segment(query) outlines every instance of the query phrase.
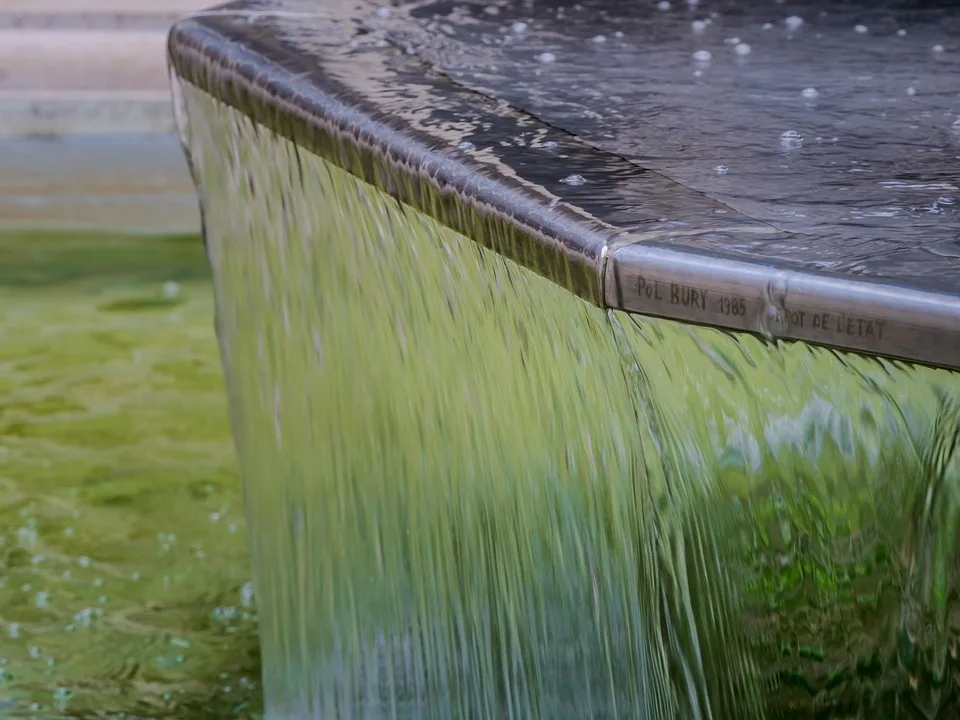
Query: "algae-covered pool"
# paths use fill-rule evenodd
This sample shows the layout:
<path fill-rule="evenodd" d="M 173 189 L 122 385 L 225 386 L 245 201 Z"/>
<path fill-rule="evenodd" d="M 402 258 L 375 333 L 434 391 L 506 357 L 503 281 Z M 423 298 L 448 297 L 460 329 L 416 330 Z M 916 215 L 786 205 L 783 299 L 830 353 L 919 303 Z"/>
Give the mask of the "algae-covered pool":
<path fill-rule="evenodd" d="M 0 232 L 0 717 L 220 718 L 256 715 L 259 710 L 259 665 L 241 497 L 213 323 L 212 291 L 202 244 L 196 236 L 159 237 Z"/>

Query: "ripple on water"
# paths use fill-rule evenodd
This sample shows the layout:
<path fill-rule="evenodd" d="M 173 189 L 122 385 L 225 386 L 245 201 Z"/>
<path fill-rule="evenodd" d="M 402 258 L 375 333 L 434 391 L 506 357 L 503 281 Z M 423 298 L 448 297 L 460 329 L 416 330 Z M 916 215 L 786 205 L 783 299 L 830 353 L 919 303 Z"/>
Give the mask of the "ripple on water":
<path fill-rule="evenodd" d="M 89 239 L 0 236 L 5 265 L 0 271 L 0 308 L 17 306 L 17 314 L 0 313 L 0 363 L 9 379 L 0 408 L 0 660 L 0 716 L 117 716 L 150 706 L 152 718 L 243 717 L 259 708 L 258 659 L 240 499 L 226 414 L 203 249 L 199 240 L 123 239 L 123 246 Z M 130 296 L 177 299 L 177 316 L 122 304 L 117 301 Z M 30 286 L 23 278 L 38 276 L 36 270 L 67 279 Z M 83 263 L 96 257 L 97 274 L 85 274 Z M 5 274 L 18 277 L 18 284 L 5 283 Z"/>

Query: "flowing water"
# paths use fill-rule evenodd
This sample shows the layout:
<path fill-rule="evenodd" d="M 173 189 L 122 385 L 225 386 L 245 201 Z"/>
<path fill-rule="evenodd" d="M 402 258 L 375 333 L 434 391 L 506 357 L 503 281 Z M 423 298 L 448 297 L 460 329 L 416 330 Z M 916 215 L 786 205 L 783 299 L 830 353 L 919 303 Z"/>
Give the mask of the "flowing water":
<path fill-rule="evenodd" d="M 954 718 L 960 710 L 958 570 L 960 379 L 955 373 L 604 311 L 404 206 L 185 84 L 176 89 L 188 120 L 183 132 L 199 183 L 213 272 L 218 334 L 243 482 L 259 618 L 266 716 L 280 718 L 724 718 Z"/>

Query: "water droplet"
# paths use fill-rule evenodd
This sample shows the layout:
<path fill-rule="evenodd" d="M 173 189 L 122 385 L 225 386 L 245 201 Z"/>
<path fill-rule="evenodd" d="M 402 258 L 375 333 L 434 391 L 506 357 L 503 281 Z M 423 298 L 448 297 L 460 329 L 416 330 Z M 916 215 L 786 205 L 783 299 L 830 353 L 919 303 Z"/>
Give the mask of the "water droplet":
<path fill-rule="evenodd" d="M 539 61 L 543 63 L 551 63 L 555 61 L 556 57 L 554 53 L 548 52 L 544 52 L 537 56 Z"/>
<path fill-rule="evenodd" d="M 583 176 L 576 174 L 572 174 L 567 176 L 560 180 L 560 182 L 568 185 L 575 186 L 579 186 L 585 184 L 586 180 Z"/>
<path fill-rule="evenodd" d="M 944 46 L 940 44 L 937 44 L 932 47 L 932 51 L 935 53 L 940 53 L 944 52 Z"/>
<path fill-rule="evenodd" d="M 818 90 L 812 87 L 804 88 L 801 93 L 802 97 L 808 100 L 814 100 L 818 98 L 819 94 Z"/>
<path fill-rule="evenodd" d="M 379 18 L 384 19 L 389 18 L 392 12 L 390 7 L 380 7 L 376 9 L 375 13 Z"/>
<path fill-rule="evenodd" d="M 527 28 L 527 23 L 523 22 L 514 22 L 511 26 L 511 31 L 515 34 L 522 34 L 526 32 Z"/>
<path fill-rule="evenodd" d="M 867 26 L 860 24 L 854 25 L 854 32 L 861 34 L 867 34 L 868 30 Z"/>
<path fill-rule="evenodd" d="M 667 0 L 660 0 L 657 6 L 658 10 L 663 11 L 667 11 L 671 9 L 671 3 Z"/>
<path fill-rule="evenodd" d="M 174 281 L 168 281 L 163 284 L 162 289 L 162 294 L 165 299 L 174 299 L 180 296 L 180 284 Z"/>
<path fill-rule="evenodd" d="M 557 148 L 558 144 L 556 141 L 548 140 L 543 143 L 543 146 L 548 149 L 553 149 Z"/>
<path fill-rule="evenodd" d="M 909 96 L 915 96 L 917 91 L 915 87 L 911 86 L 906 89 L 906 94 Z"/>
<path fill-rule="evenodd" d="M 739 43 L 734 46 L 735 53 L 739 56 L 745 56 L 751 53 L 751 48 L 749 44 L 743 43 Z"/>
<path fill-rule="evenodd" d="M 780 137 L 780 143 L 782 148 L 787 149 L 797 149 L 803 146 L 803 136 L 798 132 L 794 130 L 789 130 L 782 133 Z"/>
<path fill-rule="evenodd" d="M 696 20 L 692 22 L 692 28 L 693 32 L 698 33 L 703 33 L 706 29 L 707 25 L 706 21 L 700 20 Z"/>
<path fill-rule="evenodd" d="M 617 31 L 614 33 L 614 37 L 618 39 L 623 39 L 624 35 L 622 31 Z"/>
<path fill-rule="evenodd" d="M 52 696 L 55 707 L 61 711 L 65 710 L 72 695 L 71 691 L 65 688 L 58 688 L 52 691 Z"/>
<path fill-rule="evenodd" d="M 729 172 L 727 166 L 721 164 L 715 167 L 715 171 L 717 175 L 725 175 Z"/>
<path fill-rule="evenodd" d="M 772 29 L 773 28 L 773 24 L 769 22 L 767 22 L 763 24 L 762 28 L 764 31 L 768 31 Z"/>
<path fill-rule="evenodd" d="M 797 30 L 804 25 L 804 21 L 801 17 L 797 16 L 791 16 L 786 18 L 784 22 L 786 27 L 788 31 L 793 32 Z"/>
<path fill-rule="evenodd" d="M 904 29 L 898 29 L 896 34 L 900 37 L 904 37 L 907 35 L 907 31 Z"/>
<path fill-rule="evenodd" d="M 693 53 L 694 60 L 701 62 L 708 62 L 712 59 L 712 54 L 706 50 L 699 50 Z"/>
<path fill-rule="evenodd" d="M 600 34 L 601 35 L 597 35 L 592 38 L 592 42 L 599 44 L 605 43 L 606 42 L 606 38 L 604 35 Z"/>
<path fill-rule="evenodd" d="M 20 625 L 17 623 L 9 623 L 7 626 L 7 633 L 9 637 L 14 638 L 19 637 L 20 633 Z"/>
<path fill-rule="evenodd" d="M 241 604 L 245 607 L 250 607 L 254 600 L 254 591 L 251 581 L 244 584 L 241 590 Z"/>

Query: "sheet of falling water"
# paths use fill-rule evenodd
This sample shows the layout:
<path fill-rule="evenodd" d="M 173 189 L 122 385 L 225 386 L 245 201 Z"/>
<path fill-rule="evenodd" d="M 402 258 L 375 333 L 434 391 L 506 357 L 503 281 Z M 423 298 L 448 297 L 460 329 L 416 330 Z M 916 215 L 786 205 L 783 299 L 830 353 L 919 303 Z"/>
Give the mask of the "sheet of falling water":
<path fill-rule="evenodd" d="M 700 718 L 930 718 L 956 715 L 957 568 L 955 431 L 960 420 L 957 374 L 604 311 L 409 208 L 184 83 L 177 88 L 188 118 L 186 135 L 203 190 L 221 346 L 246 497 L 263 657 L 265 705 L 269 720 L 337 718 L 606 720 Z"/>

